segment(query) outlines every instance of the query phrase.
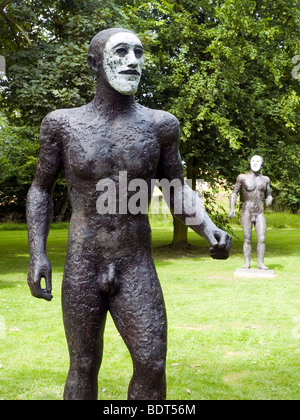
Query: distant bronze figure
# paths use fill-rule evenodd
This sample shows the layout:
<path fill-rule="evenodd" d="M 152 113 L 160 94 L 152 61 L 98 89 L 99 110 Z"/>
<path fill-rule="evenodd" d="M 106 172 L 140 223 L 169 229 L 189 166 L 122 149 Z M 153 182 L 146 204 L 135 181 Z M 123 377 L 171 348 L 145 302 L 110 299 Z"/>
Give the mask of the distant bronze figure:
<path fill-rule="evenodd" d="M 79 108 L 58 110 L 46 116 L 41 126 L 40 153 L 36 174 L 27 199 L 27 213 L 30 260 L 28 282 L 33 296 L 51 301 L 52 297 L 51 266 L 46 253 L 46 243 L 50 225 L 51 205 L 51 192 L 62 169 L 65 174 L 72 207 L 72 215 L 69 228 L 68 248 L 62 288 L 62 303 L 64 324 L 70 355 L 70 367 L 64 391 L 64 399 L 97 399 L 97 379 L 102 357 L 104 332 L 107 310 L 111 314 L 116 326 L 128 348 L 133 362 L 133 373 L 128 392 L 128 399 L 166 399 L 165 367 L 167 344 L 167 326 L 164 300 L 152 257 L 151 240 L 151 231 L 147 213 L 143 211 L 126 211 L 126 206 L 133 197 L 132 187 L 136 182 L 148 186 L 147 197 L 151 198 L 151 184 L 154 179 L 179 180 L 182 187 L 180 192 L 171 189 L 170 208 L 175 213 L 174 202 L 179 199 L 184 202 L 183 211 L 175 215 L 186 224 L 190 217 L 194 218 L 193 229 L 207 240 L 211 247 L 209 252 L 213 258 L 224 259 L 228 258 L 232 240 L 229 235 L 215 226 L 206 213 L 200 199 L 184 182 L 182 163 L 178 148 L 179 142 L 179 123 L 174 116 L 166 112 L 148 109 L 137 103 L 134 97 L 140 81 L 144 53 L 141 41 L 135 34 L 127 30 L 116 28 L 103 31 L 94 37 L 89 47 L 88 62 L 97 77 L 97 90 L 93 102 Z M 125 172 L 130 186 L 121 186 L 121 177 Z M 116 193 L 115 197 L 106 193 L 108 187 Z M 41 288 L 42 277 L 46 283 L 46 289 Z M 201 212 L 194 212 L 195 202 Z"/>
<path fill-rule="evenodd" d="M 242 214 L 242 225 L 244 237 L 243 254 L 244 252 L 244 264 L 242 268 L 250 268 L 252 229 L 253 223 L 255 227 L 257 235 L 257 256 L 258 260 L 257 269 L 268 270 L 268 268 L 264 264 L 265 246 L 266 224 L 264 213 L 264 199 L 267 206 L 271 205 L 272 201 L 270 186 L 270 179 L 260 173 L 263 163 L 263 157 L 256 155 L 251 158 L 250 164 L 251 168 L 251 172 L 247 174 L 240 174 L 237 178 L 236 184 L 230 198 L 230 207 L 229 218 L 233 218 L 235 216 L 235 212 L 234 208 L 239 191 L 242 190 L 244 200 Z"/>

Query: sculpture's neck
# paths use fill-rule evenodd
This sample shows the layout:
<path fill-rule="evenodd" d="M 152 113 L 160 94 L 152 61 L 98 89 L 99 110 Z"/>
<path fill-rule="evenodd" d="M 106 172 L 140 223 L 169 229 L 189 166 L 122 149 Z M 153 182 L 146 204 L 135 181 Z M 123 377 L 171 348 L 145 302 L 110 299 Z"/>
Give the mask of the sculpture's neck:
<path fill-rule="evenodd" d="M 97 87 L 96 94 L 93 101 L 93 105 L 96 111 L 107 116 L 109 118 L 113 118 L 117 115 L 129 112 L 134 109 L 136 105 L 135 98 L 133 95 L 125 95 L 121 94 L 113 89 L 105 83 L 98 82 Z"/>
<path fill-rule="evenodd" d="M 250 173 L 257 177 L 258 176 L 260 176 L 261 172 L 260 174 L 260 169 L 259 171 L 255 171 L 251 170 Z"/>

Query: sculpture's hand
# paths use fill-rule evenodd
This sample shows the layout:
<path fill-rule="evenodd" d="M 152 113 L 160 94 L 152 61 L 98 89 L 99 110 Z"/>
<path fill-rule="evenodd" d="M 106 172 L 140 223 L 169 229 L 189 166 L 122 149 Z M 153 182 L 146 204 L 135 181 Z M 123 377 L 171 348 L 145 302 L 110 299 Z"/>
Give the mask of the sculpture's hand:
<path fill-rule="evenodd" d="M 211 246 L 209 249 L 210 253 L 210 256 L 215 259 L 226 259 L 228 258 L 230 253 L 230 249 L 232 245 L 232 240 L 229 234 L 222 230 L 217 228 L 210 231 L 208 236 L 207 237 L 208 240 Z"/>
<path fill-rule="evenodd" d="M 271 205 L 273 200 L 272 196 L 268 196 L 266 199 L 266 205 L 269 206 Z"/>
<path fill-rule="evenodd" d="M 51 293 L 52 289 L 52 271 L 50 263 L 46 255 L 38 258 L 30 262 L 29 270 L 28 275 L 27 282 L 30 288 L 31 293 L 34 297 L 44 299 L 48 301 L 51 301 L 53 297 Z M 41 289 L 41 279 L 44 278 L 46 285 L 46 289 Z"/>
<path fill-rule="evenodd" d="M 228 216 L 231 220 L 235 215 L 235 210 L 230 210 L 229 214 L 228 215 Z"/>

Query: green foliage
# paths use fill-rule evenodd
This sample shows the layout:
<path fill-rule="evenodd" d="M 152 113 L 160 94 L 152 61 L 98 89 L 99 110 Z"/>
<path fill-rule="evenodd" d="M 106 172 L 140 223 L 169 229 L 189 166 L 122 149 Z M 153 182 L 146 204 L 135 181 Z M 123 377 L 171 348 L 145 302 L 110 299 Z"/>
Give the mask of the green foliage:
<path fill-rule="evenodd" d="M 0 220 L 7 221 L 13 220 L 18 221 L 25 221 L 25 216 L 26 196 L 32 182 L 38 159 L 39 146 L 37 133 L 30 126 L 20 127 L 13 127 L 9 125 L 4 117 L 0 115 L 0 165 L 1 169 L 0 178 Z M 54 201 L 54 213 L 62 218 L 67 210 L 62 211 L 67 199 L 65 179 L 61 178 L 57 184 L 53 195 Z"/>
<path fill-rule="evenodd" d="M 283 211 L 285 208 L 294 213 L 299 212 L 300 202 L 300 144 L 286 144 L 283 140 L 279 140 L 277 144 L 262 145 L 260 149 L 265 150 L 265 154 L 269 154 L 272 155 L 272 161 L 268 161 L 264 167 L 264 172 L 267 174 L 271 173 L 273 175 L 273 179 L 271 183 L 272 189 L 272 194 L 274 197 L 274 207 L 276 211 Z"/>
<path fill-rule="evenodd" d="M 275 184 L 276 205 L 295 211 L 299 210 L 299 163 L 295 158 L 299 153 L 299 122 L 300 114 L 299 81 L 292 77 L 292 58 L 299 50 L 299 9 L 295 0 L 266 0 L 258 2 L 246 0 L 206 1 L 191 1 L 158 1 L 149 3 L 138 1 L 134 2 L 137 11 L 133 24 L 144 37 L 148 50 L 147 80 L 148 86 L 144 86 L 143 92 L 150 92 L 146 98 L 152 106 L 161 106 L 175 114 L 181 122 L 183 143 L 180 148 L 185 161 L 192 159 L 194 168 L 198 168 L 197 176 L 214 185 L 225 179 L 231 186 L 243 166 L 248 171 L 250 156 L 257 152 L 265 158 L 267 173 Z M 294 155 L 292 178 L 287 175 L 291 170 L 289 158 L 278 159 L 280 154 Z M 152 94 L 151 86 L 156 86 L 156 91 Z"/>
<path fill-rule="evenodd" d="M 205 203 L 205 208 L 207 212 L 212 220 L 216 225 L 216 226 L 220 227 L 227 232 L 232 235 L 233 231 L 230 222 L 228 218 L 228 210 L 224 208 L 221 203 L 217 202 L 215 198 L 219 191 L 219 188 L 215 188 L 211 191 L 207 191 L 204 193 Z"/>
<path fill-rule="evenodd" d="M 38 144 L 35 137 L 28 127 L 9 127 L 4 118 L 0 116 L 0 165 L 1 169 L 0 176 L 0 219 L 6 219 L 8 214 L 10 219 L 24 219 L 24 212 L 26 195 L 32 181 L 32 175 L 37 164 Z"/>
<path fill-rule="evenodd" d="M 35 1 L 31 0 L 26 2 L 16 1 L 10 1 L 7 6 L 7 13 L 17 21 L 22 22 L 23 27 L 30 36 L 31 46 L 19 32 L 16 37 L 10 36 L 11 42 L 7 43 L 8 24 L 4 25 L 0 34 L 1 49 L 6 58 L 8 80 L 1 83 L 4 88 L 1 104 L 11 122 L 18 125 L 39 125 L 43 117 L 53 109 L 60 108 L 79 106 L 91 99 L 95 88 L 93 76 L 86 61 L 89 42 L 97 32 L 108 27 L 114 26 L 118 18 L 118 9 L 114 3 L 91 0 L 80 2 L 61 0 Z M 16 114 L 15 109 L 21 111 Z"/>
<path fill-rule="evenodd" d="M 95 80 L 86 60 L 89 41 L 98 31 L 115 25 L 119 15 L 117 6 L 111 2 L 89 0 L 81 3 L 67 0 L 50 0 L 44 1 L 30 0 L 26 2 L 12 0 L 7 2 L 5 12 L 9 20 L 0 15 L 0 54 L 5 55 L 7 66 L 7 79 L 0 80 L 0 99 L 1 111 L 6 117 L 6 124 L 0 133 L 0 153 L 3 171 L 0 177 L 0 218 L 12 218 L 24 220 L 26 195 L 34 175 L 38 153 L 38 135 L 40 123 L 46 114 L 54 109 L 80 106 L 91 100 L 95 90 Z M 60 179 L 54 193 L 54 213 L 60 217 L 66 201 L 66 193 L 65 181 Z M 24 34 L 29 35 L 30 43 Z"/>

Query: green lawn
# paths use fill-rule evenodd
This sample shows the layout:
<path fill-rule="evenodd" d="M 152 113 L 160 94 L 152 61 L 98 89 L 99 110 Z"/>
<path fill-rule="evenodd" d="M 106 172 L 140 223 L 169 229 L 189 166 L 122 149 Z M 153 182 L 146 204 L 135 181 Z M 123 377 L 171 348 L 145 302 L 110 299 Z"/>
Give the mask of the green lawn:
<path fill-rule="evenodd" d="M 272 279 L 233 278 L 234 269 L 243 265 L 241 228 L 235 225 L 234 232 L 239 239 L 234 238 L 231 258 L 226 261 L 215 261 L 209 258 L 207 243 L 190 232 L 190 242 L 196 247 L 191 251 L 184 253 L 166 247 L 172 236 L 172 226 L 157 223 L 153 230 L 154 257 L 164 293 L 168 316 L 168 356 L 167 363 L 168 399 L 185 400 L 212 399 L 300 399 L 300 248 L 300 229 L 269 229 L 267 233 L 265 264 L 277 272 L 277 277 Z M 26 232 L 18 230 L 0 231 L 0 399 L 61 399 L 68 368 L 68 354 L 64 334 L 60 304 L 60 290 L 66 249 L 67 229 L 51 230 L 48 245 L 48 254 L 53 266 L 53 288 L 54 298 L 51 303 L 32 298 L 26 283 L 28 261 L 28 250 Z M 99 377 L 99 399 L 126 399 L 128 385 L 132 372 L 132 366 L 129 354 L 109 317 L 105 333 L 105 345 L 103 362 Z M 255 264 L 255 246 L 252 253 Z M 294 220 L 299 224 L 299 216 Z"/>

